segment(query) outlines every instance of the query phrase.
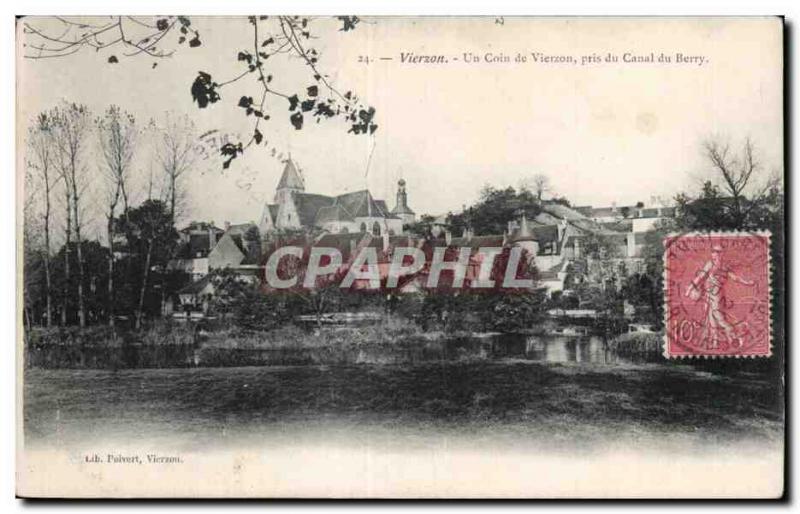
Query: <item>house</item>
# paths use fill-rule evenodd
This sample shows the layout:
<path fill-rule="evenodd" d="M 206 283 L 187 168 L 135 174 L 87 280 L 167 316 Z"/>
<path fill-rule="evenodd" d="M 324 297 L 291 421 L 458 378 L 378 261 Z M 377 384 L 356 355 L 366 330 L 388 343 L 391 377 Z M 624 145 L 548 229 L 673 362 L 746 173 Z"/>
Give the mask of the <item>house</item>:
<path fill-rule="evenodd" d="M 189 275 L 194 282 L 208 274 L 210 268 L 209 263 L 209 255 L 223 235 L 225 231 L 215 226 L 213 222 L 192 221 L 187 227 L 179 231 L 178 247 L 174 256 L 167 264 L 167 271 L 181 271 Z"/>
<path fill-rule="evenodd" d="M 414 222 L 415 214 L 408 205 L 407 199 L 406 184 L 404 180 L 398 181 L 397 202 L 395 208 L 390 211 L 385 201 L 374 197 L 368 189 L 332 196 L 305 192 L 305 181 L 290 157 L 286 162 L 283 172 L 276 188 L 274 203 L 265 204 L 258 227 L 262 234 L 286 230 L 325 231 L 331 233 L 369 233 L 378 236 L 385 232 L 391 234 L 402 234 L 403 226 Z"/>
<path fill-rule="evenodd" d="M 603 224 L 612 224 L 630 220 L 631 232 L 646 232 L 654 229 L 657 222 L 674 217 L 676 212 L 675 207 L 666 205 L 660 200 L 656 198 L 651 198 L 651 207 L 645 207 L 644 203 L 640 202 L 635 205 L 624 206 L 618 207 L 615 203 L 608 207 L 598 207 L 586 206 L 576 207 L 575 210 L 592 221 Z"/>
<path fill-rule="evenodd" d="M 556 202 L 544 202 L 540 213 L 529 222 L 531 232 L 537 243 L 536 264 L 540 274 L 540 281 L 551 293 L 563 290 L 567 267 L 573 261 L 587 258 L 587 245 L 599 239 L 603 244 L 600 250 L 601 255 L 595 255 L 588 259 L 587 278 L 606 284 L 610 278 L 619 286 L 622 277 L 645 270 L 645 249 L 652 241 L 653 230 L 657 222 L 675 216 L 675 208 L 665 206 L 646 208 L 641 206 L 597 208 L 589 206 L 572 208 Z M 510 220 L 508 224 L 509 237 L 519 231 L 523 220 Z"/>
<path fill-rule="evenodd" d="M 261 245 L 257 227 L 253 222 L 235 225 L 225 222 L 225 228 L 221 229 L 212 223 L 194 221 L 179 232 L 179 244 L 174 257 L 168 261 L 167 270 L 186 273 L 190 279 L 189 283 L 177 293 L 177 297 L 169 300 L 170 304 L 166 309 L 171 312 L 176 305 L 176 313 L 179 317 L 191 312 L 196 316 L 207 311 L 207 301 L 214 293 L 214 286 L 209 280 L 209 273 L 214 270 L 229 268 L 234 270 L 243 280 L 256 281 L 258 276 Z"/>
<path fill-rule="evenodd" d="M 208 255 L 209 269 L 219 269 L 236 267 L 242 264 L 256 264 L 260 256 L 261 247 L 260 238 L 257 226 L 253 222 L 235 225 L 226 224 L 226 230 Z"/>
<path fill-rule="evenodd" d="M 191 319 L 204 317 L 208 311 L 209 303 L 215 292 L 215 289 L 208 275 L 196 281 L 190 283 L 177 292 L 178 303 L 179 307 L 174 312 L 173 317 L 180 319 Z"/>

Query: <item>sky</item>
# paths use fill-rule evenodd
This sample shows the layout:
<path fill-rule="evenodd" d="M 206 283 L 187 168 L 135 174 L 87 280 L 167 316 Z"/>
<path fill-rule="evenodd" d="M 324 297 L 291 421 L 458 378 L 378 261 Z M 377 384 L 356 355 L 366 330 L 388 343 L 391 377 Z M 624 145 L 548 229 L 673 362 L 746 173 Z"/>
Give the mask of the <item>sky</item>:
<path fill-rule="evenodd" d="M 304 173 L 308 193 L 333 194 L 367 188 L 394 207 L 397 179 L 406 180 L 410 206 L 419 214 L 455 211 L 474 202 L 483 186 L 516 187 L 540 173 L 548 176 L 555 194 L 566 196 L 574 205 L 631 204 L 693 188 L 709 171 L 700 151 L 704 140 L 714 137 L 737 143 L 750 136 L 766 169 L 783 169 L 782 31 L 780 19 L 700 18 L 685 19 L 589 18 L 394 18 L 367 18 L 353 31 L 339 32 L 340 23 L 330 18 L 312 20 L 313 43 L 321 54 L 319 68 L 340 91 L 352 90 L 376 109 L 378 129 L 372 137 L 347 134 L 347 123 L 334 118 L 296 130 L 288 122 L 288 102 L 272 99 L 271 119 L 260 128 L 267 143 L 249 150 L 224 172 L 217 159 L 199 160 L 187 177 L 188 204 L 183 218 L 233 222 L 258 221 L 265 202 L 271 202 L 283 165 L 278 157 L 290 154 Z M 98 113 L 115 103 L 141 120 L 162 119 L 167 111 L 190 116 L 200 133 L 213 130 L 232 135 L 251 133 L 252 123 L 235 104 L 240 95 L 256 96 L 260 91 L 250 77 L 221 90 L 222 101 L 202 110 L 193 104 L 189 88 L 199 70 L 211 73 L 218 82 L 236 76 L 242 68 L 235 55 L 252 46 L 252 30 L 244 18 L 192 17 L 203 43 L 199 49 L 176 45 L 173 57 L 157 60 L 147 56 L 122 57 L 122 50 L 84 51 L 58 59 L 18 59 L 18 126 L 25 127 L 34 115 L 64 99 L 85 104 Z M 315 81 L 301 60 L 280 55 L 266 64 L 276 90 L 300 91 Z M 445 56 L 446 64 L 403 63 L 402 54 Z M 672 63 L 623 62 L 625 53 L 643 58 L 668 55 Z M 142 149 L 135 162 L 141 176 L 151 167 L 149 153 Z M 533 62 L 536 53 L 573 59 L 574 63 Z M 39 27 L 59 27 L 57 20 L 30 18 L 25 21 Z M 691 62 L 675 62 L 677 54 L 699 57 Z M 106 62 L 111 54 L 121 56 L 117 65 Z M 619 57 L 617 62 L 604 62 L 609 52 Z M 591 55 L 601 60 L 582 64 Z"/>

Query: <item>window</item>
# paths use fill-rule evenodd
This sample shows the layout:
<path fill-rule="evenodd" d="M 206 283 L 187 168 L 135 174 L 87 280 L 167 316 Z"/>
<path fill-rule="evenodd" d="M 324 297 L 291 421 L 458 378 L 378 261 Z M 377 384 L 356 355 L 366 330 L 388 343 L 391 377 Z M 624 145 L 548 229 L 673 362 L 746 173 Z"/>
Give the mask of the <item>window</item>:
<path fill-rule="evenodd" d="M 363 221 L 360 226 L 360 232 L 364 233 L 365 232 L 367 231 L 367 228 L 365 223 Z"/>
<path fill-rule="evenodd" d="M 381 229 L 379 224 L 377 221 L 373 223 L 372 232 L 374 236 L 380 236 L 381 234 Z"/>

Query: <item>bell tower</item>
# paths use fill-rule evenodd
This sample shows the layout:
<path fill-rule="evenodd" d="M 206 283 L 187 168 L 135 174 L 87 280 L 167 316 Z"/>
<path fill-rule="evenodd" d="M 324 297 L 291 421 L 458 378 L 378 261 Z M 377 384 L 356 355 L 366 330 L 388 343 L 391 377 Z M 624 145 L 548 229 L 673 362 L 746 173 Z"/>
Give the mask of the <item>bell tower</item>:
<path fill-rule="evenodd" d="M 403 225 L 411 224 L 415 222 L 415 213 L 408 205 L 407 200 L 406 183 L 404 179 L 400 179 L 398 182 L 398 188 L 396 196 L 396 204 L 391 213 L 402 220 Z"/>

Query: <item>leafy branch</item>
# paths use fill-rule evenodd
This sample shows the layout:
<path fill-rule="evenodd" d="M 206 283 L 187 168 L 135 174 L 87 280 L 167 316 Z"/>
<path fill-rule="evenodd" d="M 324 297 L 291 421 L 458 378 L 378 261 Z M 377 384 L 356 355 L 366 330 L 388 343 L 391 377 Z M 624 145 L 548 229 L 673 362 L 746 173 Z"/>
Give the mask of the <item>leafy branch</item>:
<path fill-rule="evenodd" d="M 279 102 L 288 102 L 288 122 L 297 130 L 301 130 L 309 119 L 319 121 L 340 116 L 349 125 L 348 133 L 369 135 L 376 132 L 375 109 L 362 103 L 352 91 L 340 92 L 319 68 L 320 52 L 313 46 L 314 36 L 311 29 L 314 18 L 295 16 L 250 16 L 246 19 L 252 30 L 252 47 L 238 49 L 236 59 L 243 69 L 230 78 L 218 80 L 208 71 L 198 71 L 190 87 L 193 102 L 201 109 L 209 108 L 223 99 L 221 91 L 252 76 L 257 89 L 253 94 L 237 95 L 235 106 L 254 119 L 251 135 L 244 141 L 227 142 L 220 147 L 223 169 L 229 168 L 232 161 L 250 147 L 266 143 L 261 123 L 277 112 Z M 112 54 L 106 59 L 109 64 L 118 64 L 121 58 L 145 55 L 157 58 L 172 57 L 176 45 L 187 43 L 192 49 L 202 45 L 200 35 L 187 16 L 152 17 L 112 16 L 99 23 L 56 18 L 42 20 L 41 24 L 30 21 L 24 21 L 26 57 L 32 59 L 64 57 L 88 47 L 96 52 L 121 47 L 125 49 L 120 55 Z M 300 93 L 281 92 L 273 86 L 273 78 L 278 67 L 266 65 L 276 55 L 299 58 L 309 71 L 311 79 Z M 335 18 L 340 25 L 339 32 L 353 31 L 362 22 L 357 16 L 340 16 Z M 267 101 L 270 97 L 280 99 L 276 105 Z"/>

